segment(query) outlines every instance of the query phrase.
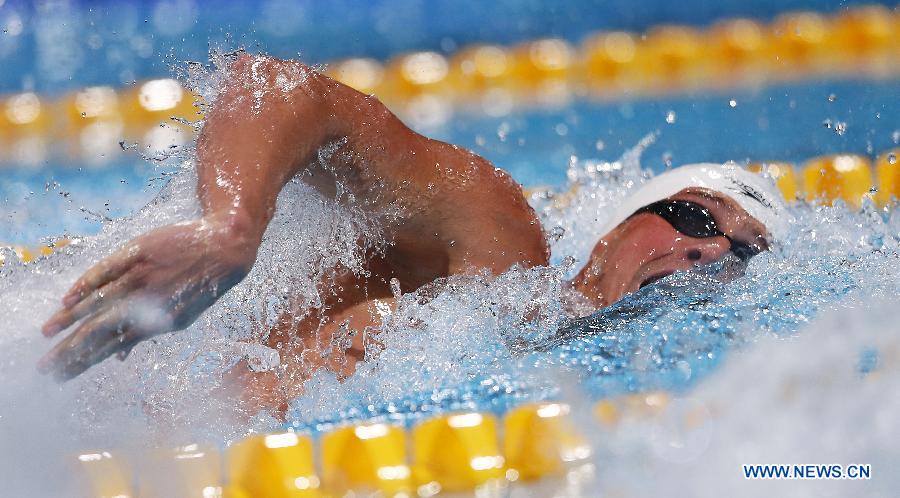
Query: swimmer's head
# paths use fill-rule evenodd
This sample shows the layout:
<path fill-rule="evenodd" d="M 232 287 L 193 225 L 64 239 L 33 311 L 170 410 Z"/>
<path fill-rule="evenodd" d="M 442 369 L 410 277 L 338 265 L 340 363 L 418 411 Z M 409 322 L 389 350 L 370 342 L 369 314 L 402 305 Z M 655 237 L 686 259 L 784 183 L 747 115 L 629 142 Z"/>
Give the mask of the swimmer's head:
<path fill-rule="evenodd" d="M 598 306 L 606 306 L 641 287 L 672 273 L 715 262 L 730 253 L 745 261 L 784 237 L 790 222 L 783 199 L 770 180 L 734 165 L 697 164 L 677 168 L 654 178 L 643 185 L 617 208 L 603 230 L 603 236 L 595 247 L 587 264 L 573 281 L 574 287 Z"/>

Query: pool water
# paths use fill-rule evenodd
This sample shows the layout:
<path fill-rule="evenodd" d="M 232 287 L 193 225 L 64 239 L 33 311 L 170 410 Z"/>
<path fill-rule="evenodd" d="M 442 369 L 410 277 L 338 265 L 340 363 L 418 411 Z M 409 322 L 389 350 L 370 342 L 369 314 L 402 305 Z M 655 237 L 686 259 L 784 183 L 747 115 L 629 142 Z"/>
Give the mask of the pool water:
<path fill-rule="evenodd" d="M 308 382 L 305 394 L 291 402 L 287 426 L 316 433 L 348 421 L 377 420 L 410 423 L 433 414 L 466 409 L 502 412 L 524 401 L 563 398 L 582 412 L 595 400 L 626 392 L 666 389 L 678 394 L 682 412 L 645 427 L 634 421 L 644 439 L 621 430 L 597 434 L 598 463 L 608 463 L 595 476 L 600 484 L 623 472 L 635 495 L 652 495 L 667 486 L 698 492 L 666 465 L 680 465 L 684 474 L 695 473 L 743 429 L 747 413 L 770 414 L 783 403 L 790 415 L 771 431 L 793 431 L 796 424 L 828 431 L 834 426 L 846 428 L 861 408 L 829 411 L 822 419 L 807 410 L 824 397 L 859 397 L 874 414 L 891 405 L 855 389 L 873 375 L 859 365 L 869 356 L 881 358 L 873 368 L 879 393 L 897 389 L 892 377 L 900 338 L 895 323 L 887 318 L 899 294 L 900 219 L 869 204 L 862 211 L 798 204 L 791 209 L 797 229 L 776 251 L 753 258 L 741 277 L 732 262 L 669 277 L 596 314 L 574 321 L 563 312 L 561 283 L 590 249 L 610 207 L 649 176 L 640 162 L 653 135 L 615 162 L 569 160 L 561 190 L 578 186 L 573 200 L 562 208 L 538 195 L 530 199 L 553 237 L 554 267 L 511 271 L 497 278 L 455 277 L 430 301 L 419 300 L 415 293 L 402 296 L 400 307 L 383 328 L 384 349 L 342 384 L 329 372 L 319 372 Z M 24 453 L 51 459 L 49 465 L 63 465 L 61 453 L 87 447 L 139 448 L 151 441 L 229 441 L 250 431 L 270 430 L 282 424 L 264 413 L 251 423 L 235 423 L 229 408 L 209 396 L 227 368 L 242 357 L 266 368 L 274 352 L 245 342 L 252 332 L 252 320 L 271 316 L 283 303 L 282 289 L 290 289 L 314 303 L 317 277 L 333 264 L 359 265 L 357 239 L 368 230 L 366 221 L 296 182 L 286 187 L 252 273 L 188 330 L 139 345 L 126 362 L 108 361 L 62 387 L 35 375 L 29 366 L 47 346 L 36 332 L 66 286 L 90 265 L 119 246 L 125 240 L 152 227 L 197 216 L 193 169 L 188 149 L 164 167 L 176 172 L 153 200 L 129 216 L 102 222 L 100 232 L 33 265 L 6 264 L 0 271 L 0 315 L 14 318 L 1 324 L 6 352 L 0 365 L 7 383 L 0 395 L 6 409 L 0 425 L 4 438 L 25 444 Z M 887 443 L 895 428 L 872 422 L 858 455 L 875 465 L 892 461 L 897 451 Z M 66 485 L 65 479 L 42 481 L 16 463 L 21 455 L 6 454 L 5 480 L 26 490 Z M 642 461 L 647 450 L 670 477 L 643 490 L 642 471 L 624 468 L 622 462 Z M 684 430 L 683 411 L 698 404 L 703 414 L 717 408 L 723 415 L 700 424 L 699 435 Z M 748 380 L 757 392 L 750 405 L 742 399 L 737 377 L 770 379 L 763 386 Z M 786 398 L 779 380 L 803 366 L 810 368 Z M 807 354 L 803 363 L 785 353 L 760 358 L 760 348 L 779 349 Z M 745 441 L 760 459 L 772 458 L 765 443 Z M 823 370 L 852 380 L 822 385 L 818 376 Z M 808 440 L 794 439 L 779 448 L 804 453 Z M 732 479 L 721 478 L 710 489 L 736 489 Z M 823 350 L 813 336 L 834 344 Z M 877 489 L 890 480 L 869 483 Z"/>
<path fill-rule="evenodd" d="M 382 328 L 383 351 L 371 355 L 346 382 L 323 370 L 308 381 L 304 394 L 291 401 L 286 423 L 264 413 L 249 421 L 235 417 L 235 406 L 210 394 L 220 387 L 222 374 L 243 358 L 262 370 L 273 368 L 277 353 L 251 340 L 258 324 L 277 314 L 291 294 L 314 306 L 317 282 L 333 266 L 361 267 L 358 239 L 378 237 L 369 220 L 297 181 L 286 185 L 251 274 L 186 330 L 139 344 L 124 363 L 111 359 L 63 386 L 35 373 L 32 365 L 50 345 L 37 332 L 73 279 L 128 240 L 152 228 L 198 216 L 192 145 L 188 143 L 160 161 L 144 161 L 130 150 L 102 169 L 58 163 L 39 169 L 7 166 L 0 181 L 0 240 L 29 245 L 65 234 L 84 238 L 28 266 L 8 256 L 0 274 L 0 479 L 11 496 L 71 496 L 79 491 L 66 459 L 85 448 L 119 448 L 139 454 L 154 446 L 200 442 L 222 446 L 251 433 L 286 428 L 317 434 L 350 421 L 379 420 L 408 425 L 435 414 L 471 409 L 499 413 L 530 400 L 562 400 L 571 404 L 594 449 L 592 475 L 562 494 L 573 496 L 757 496 L 762 493 L 795 496 L 890 496 L 900 483 L 892 470 L 900 461 L 896 415 L 900 407 L 900 329 L 895 318 L 900 294 L 900 218 L 892 207 L 792 204 L 795 230 L 774 250 L 755 257 L 745 267 L 731 260 L 667 277 L 608 308 L 580 318 L 567 315 L 563 282 L 584 262 L 612 208 L 653 174 L 687 162 L 776 159 L 797 162 L 834 151 L 874 155 L 900 143 L 898 80 L 836 80 L 613 103 L 578 101 L 556 107 L 519 110 L 500 118 L 462 113 L 442 125 L 417 125 L 423 133 L 468 147 L 509 171 L 522 184 L 572 196 L 565 204 L 540 193 L 529 196 L 550 238 L 553 254 L 550 268 L 514 269 L 493 279 L 482 275 L 452 277 L 434 295 L 405 294 Z M 870 463 L 878 474 L 869 482 L 746 482 L 739 473 L 742 463 Z M 596 426 L 591 411 L 594 402 L 629 392 L 671 392 L 671 408 L 660 417 L 632 417 L 615 426 Z M 824 123 L 843 122 L 840 134 Z"/>
<path fill-rule="evenodd" d="M 837 80 L 828 82 L 810 82 L 761 88 L 612 103 L 581 101 L 557 107 L 515 111 L 508 116 L 496 117 L 464 113 L 439 126 L 418 126 L 422 133 L 471 149 L 507 171 L 525 187 L 549 186 L 564 187 L 571 158 L 615 160 L 651 132 L 658 136 L 643 155 L 642 165 L 655 173 L 675 165 L 709 161 L 786 161 L 798 164 L 818 155 L 840 153 L 873 155 L 900 145 L 900 103 L 895 97 L 900 91 L 898 80 Z M 40 168 L 5 165 L 0 190 L 3 222 L 0 226 L 0 242 L 35 245 L 45 238 L 63 234 L 84 235 L 96 233 L 103 218 L 121 216 L 146 204 L 165 182 L 166 176 L 177 169 L 177 161 L 143 161 L 138 150 L 131 149 L 120 154 L 112 164 L 92 167 L 76 163 L 52 163 Z M 845 131 L 839 134 L 824 125 L 825 121 L 846 123 Z"/>

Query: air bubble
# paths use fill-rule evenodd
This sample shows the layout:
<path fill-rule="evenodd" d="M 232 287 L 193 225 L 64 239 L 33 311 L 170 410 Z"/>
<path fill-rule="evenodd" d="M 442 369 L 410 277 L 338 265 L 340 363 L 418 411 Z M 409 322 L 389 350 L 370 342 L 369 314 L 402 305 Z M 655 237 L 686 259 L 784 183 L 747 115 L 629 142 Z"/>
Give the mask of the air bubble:
<path fill-rule="evenodd" d="M 671 169 L 673 165 L 673 154 L 670 152 L 665 152 L 662 156 L 662 160 L 664 164 L 667 169 Z"/>
<path fill-rule="evenodd" d="M 563 227 L 556 226 L 547 233 L 547 237 L 550 242 L 555 242 L 561 239 L 565 235 L 566 231 Z"/>
<path fill-rule="evenodd" d="M 391 278 L 389 284 L 392 295 L 397 299 L 400 299 L 402 294 L 400 282 L 397 278 Z"/>
<path fill-rule="evenodd" d="M 665 117 L 665 121 L 669 124 L 673 124 L 676 122 L 676 118 L 677 118 L 676 114 L 674 111 L 670 110 L 671 111 L 668 111 Z"/>

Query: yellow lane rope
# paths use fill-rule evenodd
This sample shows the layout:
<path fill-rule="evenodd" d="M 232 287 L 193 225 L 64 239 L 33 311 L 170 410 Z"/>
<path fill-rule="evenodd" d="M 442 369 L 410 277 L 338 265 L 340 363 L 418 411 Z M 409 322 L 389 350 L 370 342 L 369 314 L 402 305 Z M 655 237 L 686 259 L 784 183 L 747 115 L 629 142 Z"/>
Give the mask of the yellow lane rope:
<path fill-rule="evenodd" d="M 358 89 L 375 94 L 394 107 L 433 105 L 436 99 L 479 107 L 488 113 L 501 113 L 520 103 L 557 103 L 576 95 L 603 99 L 711 88 L 726 88 L 824 75 L 850 74 L 880 77 L 896 74 L 900 60 L 900 14 L 882 7 L 868 6 L 844 11 L 830 18 L 813 13 L 785 13 L 768 26 L 746 19 L 724 21 L 704 31 L 682 26 L 660 26 L 643 35 L 622 32 L 598 33 L 577 47 L 558 39 L 537 40 L 512 47 L 485 45 L 466 47 L 448 58 L 433 52 L 407 53 L 384 64 L 370 59 L 353 59 L 329 64 L 326 72 Z M 223 450 L 189 445 L 148 456 L 170 478 L 168 491 L 176 488 L 186 496 L 253 497 L 312 497 L 342 495 L 348 491 L 376 491 L 391 496 L 430 496 L 443 491 L 463 491 L 561 475 L 587 462 L 592 450 L 569 416 L 570 407 L 562 403 L 523 405 L 500 418 L 486 413 L 456 413 L 428 419 L 408 430 L 387 424 L 368 423 L 337 428 L 317 439 L 289 432 L 248 437 Z M 84 148 L 97 147 L 106 135 L 147 140 L 160 121 L 199 119 L 194 97 L 172 79 L 152 80 L 125 90 L 93 86 L 53 101 L 28 92 L 5 97 L 0 104 L 0 141 L 13 146 L 0 148 L 25 153 L 54 139 L 73 139 Z M 794 165 L 780 162 L 750 164 L 750 169 L 769 171 L 787 199 L 841 199 L 855 207 L 869 197 L 882 206 L 900 195 L 900 148 L 880 154 L 873 165 L 868 157 L 845 154 L 824 156 L 807 161 L 798 173 Z M 152 496 L 155 480 L 141 479 L 138 465 L 111 449 L 82 453 L 76 457 L 94 497 Z M 670 401 L 666 393 L 649 393 L 601 401 L 593 406 L 595 420 L 610 427 L 627 418 L 656 416 Z M 17 248 L 18 257 L 26 263 L 66 244 L 64 240 L 53 247 Z"/>
<path fill-rule="evenodd" d="M 336 428 L 315 439 L 307 435 L 290 432 L 256 435 L 238 441 L 224 449 L 194 445 L 161 450 L 136 460 L 113 450 L 97 450 L 76 455 L 82 477 L 94 497 L 165 496 L 175 490 L 182 496 L 257 498 L 345 496 L 349 493 L 377 492 L 386 496 L 431 496 L 441 492 L 490 491 L 499 492 L 514 483 L 576 475 L 589 467 L 592 450 L 585 432 L 593 430 L 572 423 L 569 405 L 562 403 L 537 403 L 517 408 L 499 418 L 489 413 L 470 412 L 456 413 L 427 419 L 408 429 L 384 423 L 352 424 Z M 887 196 L 886 190 L 872 191 L 872 168 L 868 158 L 856 155 L 830 155 L 808 160 L 799 176 L 791 164 L 776 162 L 748 164 L 749 169 L 771 174 L 787 199 L 841 199 L 855 207 L 868 198 L 878 200 Z M 592 407 L 594 421 L 609 429 L 624 421 L 657 416 L 668 406 L 670 396 L 662 391 L 602 400 Z M 900 148 L 878 156 L 876 174 L 881 185 L 889 185 L 896 196 L 900 183 L 900 166 L 896 163 Z M 49 255 L 55 247 L 44 247 L 33 252 L 20 248 L 18 256 L 26 262 L 36 254 Z M 690 424 L 703 424 L 708 413 L 699 411 L 684 418 Z M 140 471 L 149 459 L 158 475 L 149 476 Z M 65 239 L 55 244 L 58 248 L 70 243 Z M 165 490 L 155 488 L 165 481 Z"/>
<path fill-rule="evenodd" d="M 475 45 L 464 47 L 449 56 L 429 51 L 402 54 L 384 63 L 372 59 L 356 58 L 329 63 L 324 72 L 360 90 L 377 95 L 402 116 L 428 121 L 445 119 L 455 108 L 475 108 L 492 115 L 504 115 L 517 105 L 560 104 L 576 97 L 611 99 L 705 89 L 723 89 L 823 76 L 846 75 L 885 78 L 900 73 L 900 12 L 876 5 L 847 8 L 830 17 L 812 12 L 786 13 L 767 25 L 750 19 L 726 19 L 706 29 L 674 25 L 658 26 L 643 34 L 623 32 L 597 32 L 578 45 L 556 38 L 535 40 L 513 46 Z M 139 141 L 152 149 L 156 145 L 188 141 L 192 128 L 184 123 L 201 119 L 196 97 L 173 79 L 157 79 L 119 90 L 109 86 L 88 87 L 53 100 L 29 91 L 0 98 L 0 162 L 38 162 L 49 144 L 65 143 L 68 157 L 79 152 L 99 163 L 114 157 L 120 140 Z M 172 128 L 159 128 L 159 122 L 166 122 Z"/>
<path fill-rule="evenodd" d="M 376 492 L 386 496 L 431 496 L 439 493 L 502 489 L 516 483 L 570 475 L 588 467 L 592 449 L 582 427 L 576 427 L 569 415 L 570 407 L 563 403 L 538 403 L 515 408 L 500 419 L 493 414 L 473 412 L 455 413 L 422 421 L 409 429 L 382 423 L 364 423 L 336 428 L 314 440 L 307 435 L 288 432 L 257 435 L 245 438 L 224 449 L 192 445 L 160 451 L 136 461 L 113 450 L 97 450 L 76 455 L 82 477 L 95 497 L 163 496 L 176 490 L 183 496 L 254 498 L 345 496 L 349 493 Z M 841 199 L 857 207 L 864 199 L 884 197 L 882 189 L 873 195 L 871 164 L 867 157 L 852 155 L 831 155 L 808 160 L 799 176 L 791 164 L 775 162 L 749 164 L 750 169 L 770 173 L 787 199 Z M 657 416 L 669 403 L 669 395 L 661 391 L 600 401 L 593 406 L 594 420 L 609 429 L 623 420 Z M 895 196 L 900 185 L 900 169 L 896 159 L 899 149 L 879 155 L 877 173 L 881 185 L 891 185 Z M 148 476 L 140 470 L 149 458 L 157 472 L 165 475 L 166 490 L 156 489 L 161 475 Z M 37 254 L 50 255 L 54 247 L 43 247 L 34 252 L 20 248 L 18 256 L 27 262 Z M 687 422 L 701 424 L 707 414 L 699 412 Z M 55 243 L 58 248 L 70 242 L 65 240 Z M 803 182 L 806 194 L 797 186 Z"/>
<path fill-rule="evenodd" d="M 587 434 L 573 422 L 572 407 L 566 403 L 547 402 L 522 405 L 501 417 L 483 412 L 458 412 L 426 419 L 407 428 L 387 423 L 348 424 L 331 430 L 315 438 L 300 433 L 281 432 L 249 436 L 223 449 L 195 445 L 159 450 L 139 458 L 142 463 L 152 462 L 156 475 L 148 475 L 133 457 L 113 450 L 93 450 L 76 456 L 85 483 L 94 497 L 165 496 L 157 489 L 162 483 L 168 493 L 177 492 L 179 496 L 253 498 L 352 496 L 376 493 L 380 496 L 428 497 L 440 493 L 476 492 L 476 497 L 501 491 L 513 483 L 561 477 L 590 465 L 592 450 Z M 616 397 L 596 403 L 582 424 L 598 424 L 608 431 L 624 420 L 649 419 L 661 416 L 670 404 L 670 396 L 662 391 Z M 702 424 L 705 413 L 698 413 L 693 423 Z"/>

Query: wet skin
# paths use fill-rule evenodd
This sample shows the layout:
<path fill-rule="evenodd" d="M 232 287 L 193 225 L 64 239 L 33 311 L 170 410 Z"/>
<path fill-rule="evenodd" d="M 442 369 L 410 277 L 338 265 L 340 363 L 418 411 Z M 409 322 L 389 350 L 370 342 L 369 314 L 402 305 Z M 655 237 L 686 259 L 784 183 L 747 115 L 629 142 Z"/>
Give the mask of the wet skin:
<path fill-rule="evenodd" d="M 499 274 L 517 265 L 525 268 L 549 264 L 549 249 L 538 219 L 511 177 L 470 151 L 416 134 L 376 100 L 315 72 L 300 62 L 242 55 L 232 66 L 230 77 L 209 115 L 197 143 L 198 196 L 204 213 L 200 220 L 162 227 L 138 237 L 85 273 L 63 297 L 63 306 L 42 328 L 48 338 L 74 327 L 40 362 L 39 367 L 61 379 L 73 378 L 112 354 L 124 358 L 135 344 L 156 335 L 184 329 L 251 270 L 265 229 L 274 214 L 276 197 L 286 182 L 297 175 L 326 196 L 335 197 L 338 183 L 352 194 L 354 205 L 375 215 L 389 244 L 382 252 L 369 252 L 366 279 L 339 268 L 319 286 L 324 298 L 320 309 L 293 309 L 283 315 L 272 329 L 261 331 L 259 337 L 281 353 L 281 366 L 272 372 L 252 372 L 243 364 L 225 376 L 250 411 L 259 408 L 284 408 L 285 400 L 301 393 L 303 383 L 317 368 L 330 368 L 342 376 L 350 375 L 368 347 L 378 344 L 368 328 L 378 326 L 394 304 L 389 282 L 395 278 L 406 293 L 445 276 L 478 271 Z M 725 237 L 693 239 L 679 233 L 657 215 L 645 213 L 630 218 L 601 239 L 571 286 L 598 307 L 608 305 L 657 277 L 720 259 L 730 248 Z M 711 211 L 721 229 L 732 238 L 764 246 L 765 229 L 726 196 L 690 188 L 672 197 L 700 203 Z M 345 330 L 354 330 L 349 346 L 333 347 L 333 337 Z M 323 159 L 319 153 L 325 146 L 334 153 Z"/>
<path fill-rule="evenodd" d="M 645 285 L 678 271 L 687 270 L 696 265 L 707 265 L 719 260 L 730 252 L 731 242 L 725 237 L 693 238 L 680 233 L 661 217 L 651 213 L 642 213 L 631 217 L 601 238 L 595 246 L 588 262 L 571 282 L 573 287 L 599 308 L 607 306 Z M 766 227 L 751 216 L 732 199 L 717 192 L 700 188 L 687 188 L 667 199 L 695 202 L 709 210 L 722 232 L 732 238 L 763 250 L 768 248 Z"/>

